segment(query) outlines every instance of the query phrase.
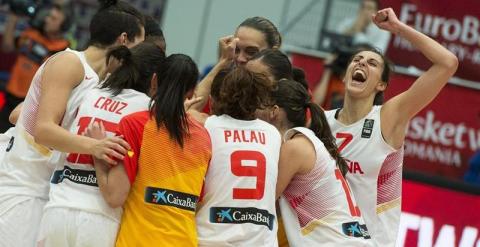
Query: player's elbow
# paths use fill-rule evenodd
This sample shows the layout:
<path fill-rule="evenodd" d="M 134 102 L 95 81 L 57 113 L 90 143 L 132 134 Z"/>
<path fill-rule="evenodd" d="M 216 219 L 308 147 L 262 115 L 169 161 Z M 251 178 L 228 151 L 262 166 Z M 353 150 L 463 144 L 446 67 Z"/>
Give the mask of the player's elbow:
<path fill-rule="evenodd" d="M 48 124 L 45 124 L 40 122 L 36 124 L 33 135 L 34 139 L 35 142 L 39 144 L 47 146 L 48 144 L 48 133 L 49 127 L 48 129 Z"/>
<path fill-rule="evenodd" d="M 443 59 L 444 65 L 451 73 L 453 75 L 456 71 L 458 67 L 459 63 L 458 59 L 453 53 L 449 53 L 449 55 L 445 57 L 444 61 Z"/>

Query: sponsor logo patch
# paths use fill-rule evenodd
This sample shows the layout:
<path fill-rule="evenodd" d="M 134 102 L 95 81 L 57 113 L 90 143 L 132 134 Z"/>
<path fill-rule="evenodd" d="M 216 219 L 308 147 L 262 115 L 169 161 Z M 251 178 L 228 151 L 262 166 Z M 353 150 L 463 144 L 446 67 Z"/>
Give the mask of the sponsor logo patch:
<path fill-rule="evenodd" d="M 362 225 L 358 222 L 346 222 L 348 223 L 343 223 L 342 226 L 343 233 L 348 236 L 355 237 L 360 237 L 365 239 L 369 239 L 371 238 L 368 232 L 366 225 Z"/>
<path fill-rule="evenodd" d="M 167 206 L 170 206 L 186 210 L 195 212 L 196 208 L 196 204 L 198 200 L 198 196 L 166 189 L 160 188 L 150 187 L 146 187 L 144 201 L 148 203 Z"/>
<path fill-rule="evenodd" d="M 221 207 L 211 207 L 210 210 L 210 222 L 215 223 L 240 224 L 249 223 L 266 226 L 270 230 L 272 230 L 274 225 L 275 216 L 271 214 L 266 210 L 259 209 L 251 207 L 247 208 Z"/>
<path fill-rule="evenodd" d="M 64 179 L 67 179 L 75 183 L 81 184 L 98 187 L 96 175 L 94 170 L 87 170 L 75 169 L 68 167 L 70 166 L 66 166 L 61 170 L 56 170 L 53 175 L 51 181 L 51 183 L 56 184 L 63 182 Z"/>

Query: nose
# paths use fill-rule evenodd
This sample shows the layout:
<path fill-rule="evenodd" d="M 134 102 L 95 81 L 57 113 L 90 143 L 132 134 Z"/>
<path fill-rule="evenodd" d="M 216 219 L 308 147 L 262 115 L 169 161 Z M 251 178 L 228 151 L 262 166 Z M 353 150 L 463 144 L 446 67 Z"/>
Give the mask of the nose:
<path fill-rule="evenodd" d="M 248 59 L 246 55 L 243 51 L 239 51 L 241 52 L 237 55 L 236 59 L 236 63 L 240 65 L 245 65 L 248 61 Z"/>

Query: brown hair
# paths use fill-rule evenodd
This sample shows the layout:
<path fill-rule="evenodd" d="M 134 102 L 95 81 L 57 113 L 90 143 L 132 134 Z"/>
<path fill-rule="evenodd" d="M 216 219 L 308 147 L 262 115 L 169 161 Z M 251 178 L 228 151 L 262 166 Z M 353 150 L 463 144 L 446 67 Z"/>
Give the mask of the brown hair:
<path fill-rule="evenodd" d="M 255 111 L 271 104 L 271 94 L 274 88 L 274 87 L 266 75 L 252 72 L 242 67 L 238 67 L 225 74 L 225 72 L 219 73 L 218 77 L 224 77 L 223 79 L 219 78 L 214 79 L 212 85 L 213 111 L 215 115 L 219 115 L 226 114 L 236 119 L 245 120 L 251 120 L 255 119 Z"/>

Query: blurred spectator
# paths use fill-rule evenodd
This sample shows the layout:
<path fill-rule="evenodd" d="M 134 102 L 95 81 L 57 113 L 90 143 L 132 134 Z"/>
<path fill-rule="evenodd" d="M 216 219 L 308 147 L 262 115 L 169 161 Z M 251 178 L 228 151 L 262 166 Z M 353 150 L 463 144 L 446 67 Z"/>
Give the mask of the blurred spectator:
<path fill-rule="evenodd" d="M 352 36 L 353 40 L 353 45 L 361 43 L 367 43 L 385 53 L 390 39 L 390 33 L 382 30 L 375 26 L 372 21 L 372 15 L 376 13 L 379 9 L 379 0 L 363 0 L 361 4 L 356 18 L 349 18 L 340 23 L 338 27 L 341 33 Z"/>
<path fill-rule="evenodd" d="M 145 41 L 151 42 L 155 44 L 161 49 L 162 49 L 165 54 L 166 51 L 166 43 L 165 38 L 163 32 L 158 23 L 152 16 L 145 16 Z"/>
<path fill-rule="evenodd" d="M 38 11 L 30 21 L 31 26 L 21 33 L 17 40 L 14 35 L 17 22 L 19 18 L 15 13 L 10 13 L 5 24 L 5 31 L 3 35 L 2 48 L 3 53 L 17 51 L 17 58 L 10 74 L 10 78 L 2 92 L 5 96 L 5 103 L 2 109 L 0 109 L 0 132 L 4 132 L 11 126 L 8 121 L 8 117 L 10 113 L 25 97 L 29 88 L 32 79 L 38 68 L 48 57 L 57 52 L 65 49 L 69 46 L 69 42 L 64 38 L 63 34 L 69 30 L 73 19 L 73 11 L 70 5 L 62 5 L 54 3 L 51 7 Z"/>
<path fill-rule="evenodd" d="M 471 158 L 469 162 L 469 167 L 467 171 L 464 176 L 464 181 L 475 184 L 480 185 L 480 150 L 477 150 L 477 151 Z"/>

